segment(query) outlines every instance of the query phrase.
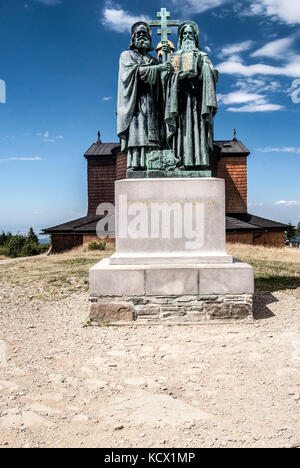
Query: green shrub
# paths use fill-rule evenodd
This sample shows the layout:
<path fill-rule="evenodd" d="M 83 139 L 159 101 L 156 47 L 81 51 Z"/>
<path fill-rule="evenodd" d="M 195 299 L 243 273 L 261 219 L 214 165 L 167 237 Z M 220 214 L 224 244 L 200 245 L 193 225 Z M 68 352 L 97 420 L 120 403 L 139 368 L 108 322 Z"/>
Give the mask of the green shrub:
<path fill-rule="evenodd" d="M 287 231 L 286 230 L 286 235 L 287 239 L 291 240 L 291 239 L 295 237 L 296 231 L 297 230 L 293 227 L 291 222 L 289 222 L 288 225 L 289 227 Z"/>
<path fill-rule="evenodd" d="M 46 244 L 40 245 L 37 236 L 31 227 L 27 236 L 19 235 L 13 235 L 10 233 L 6 234 L 3 232 L 0 236 L 0 255 L 8 256 L 13 258 L 20 257 L 26 257 L 33 256 L 41 254 L 45 252 L 50 249 L 50 244 Z"/>
<path fill-rule="evenodd" d="M 16 235 L 14 236 L 13 236 L 7 241 L 6 246 L 8 250 L 8 256 L 14 258 L 18 257 L 22 257 L 22 251 L 25 245 L 26 241 L 26 236 Z"/>
<path fill-rule="evenodd" d="M 50 248 L 51 244 L 49 243 L 47 244 L 39 244 L 38 246 L 39 250 L 39 254 L 42 254 L 47 252 Z"/>
<path fill-rule="evenodd" d="M 105 241 L 99 241 L 101 242 L 93 241 L 95 242 L 90 242 L 88 245 L 88 249 L 91 251 L 102 250 L 100 251 L 106 250 L 107 245 Z"/>
<path fill-rule="evenodd" d="M 6 246 L 5 245 L 8 239 L 7 235 L 4 232 L 4 230 L 0 236 L 0 247 Z"/>
<path fill-rule="evenodd" d="M 7 234 L 3 231 L 1 235 L 0 236 L 0 247 L 5 247 L 8 241 L 13 237 L 11 233 L 7 233 Z"/>
<path fill-rule="evenodd" d="M 28 241 L 28 239 L 27 239 L 22 249 L 21 248 L 20 256 L 25 257 L 34 256 L 40 254 L 40 252 L 39 245 L 36 243 Z"/>

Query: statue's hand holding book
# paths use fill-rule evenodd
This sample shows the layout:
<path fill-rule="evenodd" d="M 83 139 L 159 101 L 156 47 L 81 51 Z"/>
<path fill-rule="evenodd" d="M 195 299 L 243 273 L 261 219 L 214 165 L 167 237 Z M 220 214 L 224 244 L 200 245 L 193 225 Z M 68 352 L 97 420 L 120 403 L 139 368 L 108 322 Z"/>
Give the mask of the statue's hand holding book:
<path fill-rule="evenodd" d="M 174 54 L 172 57 L 172 64 L 175 72 L 185 72 L 196 73 L 197 76 L 198 63 L 198 59 L 197 55 L 193 52 L 187 52 L 183 54 Z"/>

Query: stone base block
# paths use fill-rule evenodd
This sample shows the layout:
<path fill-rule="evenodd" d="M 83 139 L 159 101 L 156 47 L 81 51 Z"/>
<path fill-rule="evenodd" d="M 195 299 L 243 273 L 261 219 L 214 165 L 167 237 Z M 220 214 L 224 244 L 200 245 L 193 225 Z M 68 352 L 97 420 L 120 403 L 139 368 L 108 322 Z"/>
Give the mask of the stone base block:
<path fill-rule="evenodd" d="M 111 265 L 108 259 L 104 259 L 90 270 L 91 320 L 98 322 L 113 322 L 133 320 L 144 321 L 184 321 L 195 322 L 220 319 L 244 319 L 252 316 L 252 296 L 254 292 L 254 275 L 252 267 L 236 260 L 232 264 L 152 265 Z"/>
<path fill-rule="evenodd" d="M 171 178 L 129 179 L 117 181 L 115 187 L 116 192 L 115 211 L 116 252 L 110 259 L 111 265 L 145 265 L 207 264 L 232 263 L 232 257 L 226 253 L 225 218 L 225 183 L 223 179 L 195 177 L 197 178 Z"/>
<path fill-rule="evenodd" d="M 99 324 L 108 323 L 128 322 L 133 321 L 136 323 L 161 323 L 165 322 L 182 323 L 195 323 L 211 321 L 238 320 L 252 320 L 252 295 L 243 294 L 235 296 L 225 295 L 212 295 L 208 296 L 200 295 L 194 296 L 164 297 L 154 296 L 122 297 L 121 301 L 119 297 L 104 297 L 100 298 L 92 297 L 90 299 L 91 304 L 90 309 L 90 322 Z"/>
<path fill-rule="evenodd" d="M 127 179 L 134 179 L 157 178 L 209 178 L 212 176 L 212 172 L 209 170 L 197 170 L 193 171 L 183 170 L 184 171 L 176 170 L 173 171 L 157 170 L 140 171 L 136 170 L 127 170 Z"/>
<path fill-rule="evenodd" d="M 166 264 L 170 265 L 177 264 L 193 264 L 199 262 L 199 257 L 193 253 L 188 251 L 181 254 L 174 255 L 173 253 L 167 254 L 156 255 L 152 253 L 146 254 L 147 253 L 131 255 L 123 254 L 115 254 L 111 256 L 109 260 L 111 265 L 157 265 Z M 233 259 L 231 255 L 224 253 L 222 256 L 221 254 L 203 255 L 201 257 L 201 263 L 213 264 L 232 263 Z"/>
<path fill-rule="evenodd" d="M 90 314 L 89 319 L 93 322 L 99 323 L 124 321 L 126 322 L 135 320 L 135 310 L 133 306 L 130 302 L 116 302 L 110 300 L 106 302 L 105 301 L 95 302 L 91 304 L 90 309 Z"/>

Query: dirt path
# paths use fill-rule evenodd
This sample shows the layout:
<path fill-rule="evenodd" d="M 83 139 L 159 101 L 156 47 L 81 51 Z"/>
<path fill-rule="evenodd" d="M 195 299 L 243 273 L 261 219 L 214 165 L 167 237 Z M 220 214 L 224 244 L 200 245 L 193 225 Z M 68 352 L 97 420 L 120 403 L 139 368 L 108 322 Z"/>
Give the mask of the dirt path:
<path fill-rule="evenodd" d="M 20 257 L 16 258 L 10 258 L 6 259 L 6 258 L 1 260 L 0 258 L 0 265 L 10 264 L 13 263 L 26 260 L 32 260 L 33 258 L 33 257 Z M 34 257 L 36 260 L 37 259 L 43 257 L 45 257 L 45 254 L 41 254 L 43 255 L 38 255 Z"/>
<path fill-rule="evenodd" d="M 0 385 L 0 446 L 17 447 L 269 447 L 290 447 L 300 445 L 299 411 L 300 329 L 300 300 L 293 295 L 278 293 L 258 293 L 255 308 L 258 320 L 253 324 L 201 325 L 197 327 L 179 327 L 175 326 L 82 328 L 82 324 L 87 316 L 88 295 L 80 293 L 56 302 L 31 301 L 18 296 L 13 303 L 2 301 L 0 308 L 1 329 L 0 334 Z M 3 352 L 6 348 L 6 361 Z"/>

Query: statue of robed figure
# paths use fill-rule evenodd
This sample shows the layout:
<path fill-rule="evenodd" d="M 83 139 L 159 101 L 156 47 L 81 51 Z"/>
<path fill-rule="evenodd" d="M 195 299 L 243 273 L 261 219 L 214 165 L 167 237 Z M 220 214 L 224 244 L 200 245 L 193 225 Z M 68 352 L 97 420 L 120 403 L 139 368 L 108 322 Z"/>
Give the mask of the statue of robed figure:
<path fill-rule="evenodd" d="M 174 73 L 165 74 L 165 107 L 164 116 L 166 127 L 166 137 L 167 147 L 173 150 L 176 159 L 180 162 L 182 170 L 206 169 L 210 167 L 210 154 L 213 150 L 213 132 L 214 128 L 213 119 L 217 111 L 216 84 L 218 80 L 218 72 L 213 66 L 207 54 L 201 51 L 199 43 L 199 29 L 197 24 L 192 21 L 186 21 L 179 26 L 178 32 L 179 36 L 178 49 L 171 59 L 175 69 Z"/>
<path fill-rule="evenodd" d="M 138 22 L 133 25 L 131 32 L 131 39 L 130 50 L 122 52 L 120 59 L 118 95 L 118 135 L 121 141 L 121 151 L 127 153 L 127 161 L 128 169 L 137 170 L 146 169 L 146 159 L 149 152 L 160 149 L 164 138 L 163 111 L 163 104 L 161 90 L 161 72 L 172 71 L 171 63 L 160 64 L 156 58 L 148 53 L 154 50 L 151 39 L 152 35 L 150 26 L 144 22 Z"/>
<path fill-rule="evenodd" d="M 164 8 L 157 14 L 159 19 L 148 24 L 142 21 L 134 24 L 131 30 L 131 43 L 129 49 L 121 54 L 119 69 L 118 104 L 118 135 L 121 141 L 121 151 L 127 154 L 127 177 L 211 177 L 210 156 L 213 150 L 213 118 L 217 111 L 216 84 L 218 80 L 218 72 L 214 68 L 207 54 L 201 51 L 199 43 L 199 27 L 192 21 L 186 21 L 180 25 L 178 21 L 168 19 L 171 14 Z M 153 50 L 151 27 L 160 27 L 158 33 L 162 38 L 160 47 L 163 58 L 161 62 L 149 53 Z M 175 25 L 179 27 L 178 32 L 179 36 L 178 49 L 173 55 L 168 42 L 168 36 Z"/>

